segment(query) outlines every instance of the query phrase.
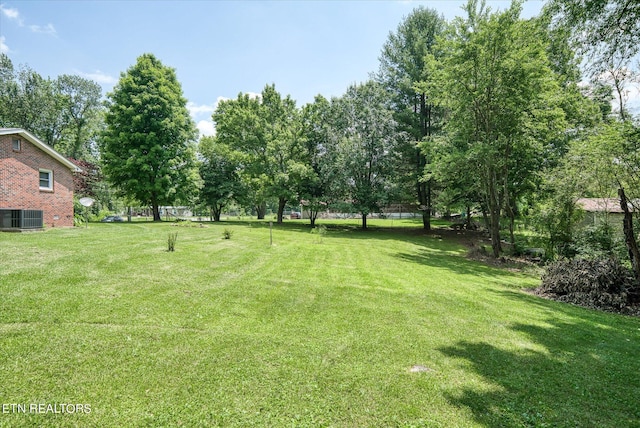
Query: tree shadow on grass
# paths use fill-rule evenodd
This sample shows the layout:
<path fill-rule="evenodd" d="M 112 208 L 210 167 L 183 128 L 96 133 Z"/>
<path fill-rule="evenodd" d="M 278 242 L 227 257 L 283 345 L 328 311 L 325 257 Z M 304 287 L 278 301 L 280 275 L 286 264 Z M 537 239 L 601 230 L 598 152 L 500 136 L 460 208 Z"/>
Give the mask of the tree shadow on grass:
<path fill-rule="evenodd" d="M 449 244 L 443 245 L 437 242 L 427 243 L 423 241 L 418 243 L 421 247 L 418 251 L 411 253 L 402 252 L 395 255 L 399 260 L 419 264 L 435 268 L 449 270 L 458 274 L 495 279 L 499 277 L 513 277 L 514 273 L 502 268 L 489 266 L 477 261 L 470 260 L 466 258 L 466 250 L 462 247 Z"/>
<path fill-rule="evenodd" d="M 553 427 L 595 426 L 600 427 L 636 427 L 640 426 L 640 331 L 640 319 L 600 313 L 568 306 L 560 309 L 543 324 L 517 323 L 509 327 L 523 339 L 512 342 L 509 350 L 484 342 L 463 341 L 454 346 L 438 349 L 447 357 L 465 360 L 476 374 L 492 387 L 480 389 L 469 386 L 449 393 L 447 398 L 452 404 L 470 409 L 479 424 L 492 427 L 548 426 Z M 541 300 L 521 293 L 510 293 L 512 298 L 530 300 Z"/>

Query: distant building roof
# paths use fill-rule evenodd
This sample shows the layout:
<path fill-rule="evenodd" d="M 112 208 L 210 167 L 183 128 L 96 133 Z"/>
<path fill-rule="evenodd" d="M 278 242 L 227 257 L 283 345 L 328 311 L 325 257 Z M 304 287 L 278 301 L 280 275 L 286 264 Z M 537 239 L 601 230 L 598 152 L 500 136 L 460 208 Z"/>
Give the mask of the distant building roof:
<path fill-rule="evenodd" d="M 20 128 L 0 128 L 0 136 L 7 135 L 19 135 L 67 167 L 73 171 L 81 171 L 81 168 L 76 165 L 55 150 L 50 146 L 36 137 L 36 136 L 25 130 Z"/>
<path fill-rule="evenodd" d="M 623 213 L 623 211 L 620 204 L 620 200 L 616 198 L 580 198 L 575 203 L 587 212 Z M 629 203 L 629 210 L 633 211 L 634 209 L 631 203 Z"/>

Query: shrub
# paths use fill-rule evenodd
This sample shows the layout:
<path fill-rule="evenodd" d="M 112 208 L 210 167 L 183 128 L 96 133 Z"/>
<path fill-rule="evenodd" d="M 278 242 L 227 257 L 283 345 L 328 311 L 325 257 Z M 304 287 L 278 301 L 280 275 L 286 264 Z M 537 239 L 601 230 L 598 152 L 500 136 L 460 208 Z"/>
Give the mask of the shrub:
<path fill-rule="evenodd" d="M 97 222 L 101 221 L 104 217 L 111 215 L 114 215 L 114 213 L 106 209 L 100 209 L 97 214 L 93 213 L 89 214 L 89 221 L 92 222 Z"/>
<path fill-rule="evenodd" d="M 575 256 L 577 252 L 575 246 L 575 237 L 578 227 L 584 216 L 584 211 L 578 208 L 573 196 L 565 191 L 560 191 L 545 204 L 540 206 L 532 218 L 532 224 L 535 230 L 545 237 L 545 243 L 544 243 L 546 258 L 553 260 L 557 256 L 567 258 L 571 258 Z"/>
<path fill-rule="evenodd" d="M 85 224 L 86 219 L 85 219 L 84 215 L 83 215 L 79 213 L 74 213 L 74 226 L 78 227 L 80 226 L 84 226 Z"/>
<path fill-rule="evenodd" d="M 599 224 L 586 227 L 579 233 L 576 245 L 578 253 L 585 258 L 612 257 L 624 258 L 626 255 L 626 248 L 621 233 L 616 231 L 614 227 L 608 222 L 600 222 Z"/>
<path fill-rule="evenodd" d="M 574 259 L 560 261 L 550 264 L 543 275 L 541 286 L 536 290 L 537 294 L 556 300 L 591 308 L 619 312 L 632 303 L 630 298 L 636 293 L 636 284 L 632 272 L 615 259 Z"/>
<path fill-rule="evenodd" d="M 175 251 L 175 244 L 177 240 L 177 236 L 179 234 L 176 232 L 170 232 L 168 235 L 168 251 L 171 252 Z"/>
<path fill-rule="evenodd" d="M 223 238 L 226 239 L 231 239 L 232 234 L 233 234 L 232 230 L 225 228 L 223 232 Z"/>

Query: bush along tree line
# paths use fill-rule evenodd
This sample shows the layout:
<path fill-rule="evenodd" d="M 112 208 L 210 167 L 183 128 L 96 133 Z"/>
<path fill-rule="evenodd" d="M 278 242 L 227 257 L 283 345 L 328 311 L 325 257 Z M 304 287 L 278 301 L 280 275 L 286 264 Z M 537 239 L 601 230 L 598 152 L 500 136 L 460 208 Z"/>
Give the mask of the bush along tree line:
<path fill-rule="evenodd" d="M 46 80 L 25 66 L 16 71 L 5 54 L 0 62 L 0 125 L 29 128 L 65 155 L 94 163 L 91 190 L 105 199 L 120 196 L 129 203 L 152 207 L 153 218 L 159 221 L 159 206 L 175 204 L 206 207 L 215 221 L 232 205 L 264 218 L 270 207 L 282 223 L 287 206 L 303 206 L 313 226 L 319 213 L 330 208 L 360 214 L 365 229 L 368 217 L 389 204 L 410 205 L 421 214 L 424 230 L 430 230 L 432 213 L 460 212 L 478 215 L 490 235 L 492 256 L 499 257 L 508 241 L 515 249 L 517 225 L 527 223 L 542 236 L 548 259 L 617 254 L 615 238 L 606 230 L 621 227 L 625 257 L 637 280 L 640 276 L 635 205 L 640 198 L 640 124 L 627 108 L 628 89 L 638 78 L 639 4 L 621 0 L 551 0 L 537 18 L 521 19 L 523 1 L 516 0 L 505 10 L 493 11 L 481 0 L 468 0 L 463 16 L 448 22 L 434 10 L 418 7 L 405 17 L 381 48 L 379 67 L 368 81 L 350 86 L 342 96 L 327 99 L 321 95 L 300 108 L 292 98 L 279 93 L 274 84 L 267 84 L 259 95 L 244 93 L 219 103 L 212 116 L 217 134 L 199 139 L 174 70 L 151 54 L 143 54 L 125 73 L 103 103 L 96 84 L 73 75 Z M 608 224 L 588 237 L 581 229 L 583 214 L 576 202 L 579 197 L 617 198 L 625 211 L 623 225 Z"/>

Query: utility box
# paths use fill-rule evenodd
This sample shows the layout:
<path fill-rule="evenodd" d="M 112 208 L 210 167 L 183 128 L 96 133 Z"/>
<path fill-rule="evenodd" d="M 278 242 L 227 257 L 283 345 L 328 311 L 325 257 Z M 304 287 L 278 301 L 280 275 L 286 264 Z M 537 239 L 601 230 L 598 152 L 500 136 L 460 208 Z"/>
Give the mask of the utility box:
<path fill-rule="evenodd" d="M 24 230 L 43 229 L 43 210 L 9 209 L 0 209 L 0 230 L 16 230 L 14 231 Z"/>

